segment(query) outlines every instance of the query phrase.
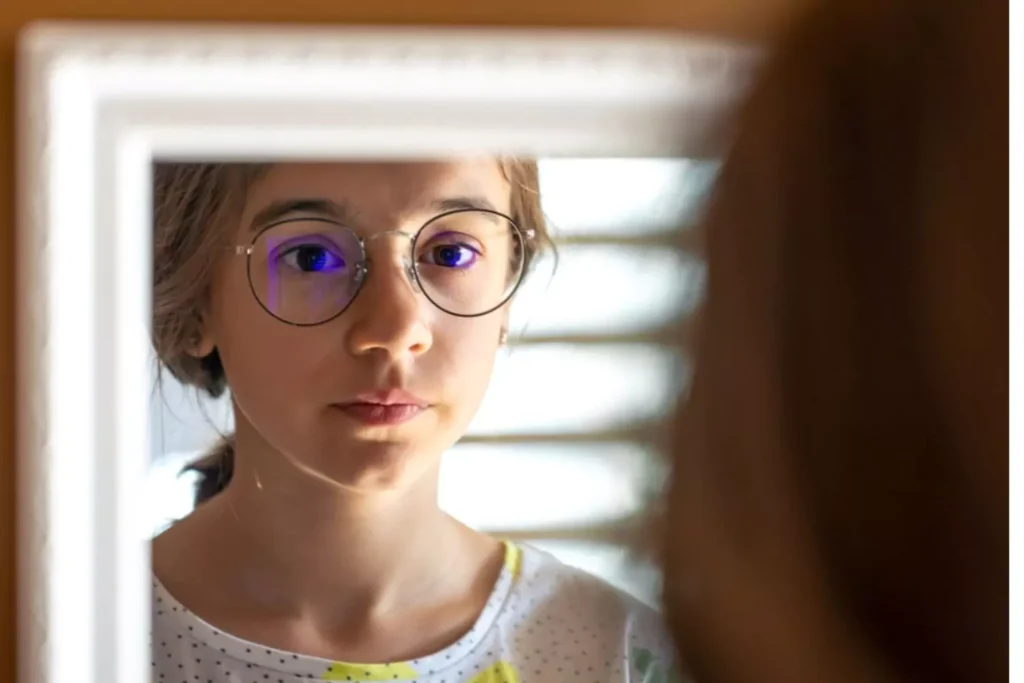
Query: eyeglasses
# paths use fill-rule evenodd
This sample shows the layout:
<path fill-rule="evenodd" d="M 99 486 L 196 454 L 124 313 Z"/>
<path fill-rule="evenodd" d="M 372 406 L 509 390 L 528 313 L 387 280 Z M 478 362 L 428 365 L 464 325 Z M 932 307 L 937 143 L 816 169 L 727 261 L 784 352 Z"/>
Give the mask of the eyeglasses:
<path fill-rule="evenodd" d="M 247 256 L 248 279 L 255 298 L 270 315 L 288 324 L 299 326 L 321 325 L 339 316 L 351 305 L 367 279 L 372 264 L 366 252 L 366 242 L 389 235 L 409 239 L 410 249 L 402 264 L 415 291 L 421 293 L 438 309 L 459 317 L 479 317 L 497 310 L 511 298 L 523 279 L 526 253 L 525 241 L 534 238 L 534 230 L 521 230 L 510 217 L 495 211 L 479 209 L 456 209 L 433 217 L 414 234 L 400 231 L 386 231 L 364 238 L 339 223 L 326 218 L 290 218 L 265 226 L 247 246 L 235 246 L 235 254 Z"/>

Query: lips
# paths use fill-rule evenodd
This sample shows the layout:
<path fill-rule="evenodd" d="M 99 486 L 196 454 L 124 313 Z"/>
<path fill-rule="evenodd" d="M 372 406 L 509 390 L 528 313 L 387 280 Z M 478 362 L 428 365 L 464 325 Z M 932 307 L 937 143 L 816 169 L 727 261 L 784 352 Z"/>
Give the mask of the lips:
<path fill-rule="evenodd" d="M 389 389 L 357 395 L 354 400 L 336 404 L 337 408 L 350 418 L 362 424 L 373 426 L 396 425 L 412 419 L 429 408 L 429 404 L 419 397 L 400 389 Z"/>
<path fill-rule="evenodd" d="M 373 426 L 396 425 L 408 421 L 423 412 L 424 408 L 416 405 L 402 404 L 387 405 L 364 403 L 353 403 L 339 406 L 342 412 L 351 418 L 363 424 Z"/>

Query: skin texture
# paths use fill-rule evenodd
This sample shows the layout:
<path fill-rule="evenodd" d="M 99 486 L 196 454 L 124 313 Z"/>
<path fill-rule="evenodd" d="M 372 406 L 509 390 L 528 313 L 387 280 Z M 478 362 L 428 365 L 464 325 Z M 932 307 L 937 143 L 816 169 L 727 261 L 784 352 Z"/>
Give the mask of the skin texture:
<path fill-rule="evenodd" d="M 153 541 L 154 571 L 168 589 L 202 618 L 241 637 L 292 651 L 357 662 L 392 661 L 427 654 L 459 638 L 480 612 L 503 562 L 500 544 L 462 526 L 436 508 L 439 456 L 464 433 L 486 391 L 509 306 L 477 318 L 460 318 L 441 311 L 413 288 L 403 266 L 410 242 L 397 236 L 372 237 L 387 230 L 414 233 L 438 212 L 442 200 L 469 199 L 508 214 L 511 190 L 496 160 L 485 159 L 440 163 L 374 164 L 291 164 L 274 166 L 251 187 L 232 244 L 248 245 L 253 237 L 253 219 L 270 204 L 288 199 L 323 199 L 346 207 L 346 225 L 365 238 L 372 271 L 358 296 L 341 316 L 313 328 L 287 325 L 265 312 L 251 292 L 244 258 L 228 248 L 216 272 L 209 309 L 195 354 L 201 356 L 218 349 L 234 400 L 237 444 L 235 474 L 226 490 Z M 422 397 L 430 408 L 398 425 L 366 426 L 334 407 L 362 393 L 396 387 Z"/>

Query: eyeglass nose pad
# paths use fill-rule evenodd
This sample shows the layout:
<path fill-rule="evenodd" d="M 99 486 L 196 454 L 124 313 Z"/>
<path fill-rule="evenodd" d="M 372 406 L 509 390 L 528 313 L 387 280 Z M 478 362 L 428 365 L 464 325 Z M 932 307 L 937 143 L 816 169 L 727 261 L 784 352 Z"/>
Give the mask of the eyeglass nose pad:
<path fill-rule="evenodd" d="M 416 274 L 414 265 L 412 261 L 409 257 L 403 257 L 402 262 L 408 279 L 414 291 L 418 294 L 422 293 L 418 278 Z"/>
<path fill-rule="evenodd" d="M 355 275 L 356 285 L 361 287 L 367 276 L 369 269 L 369 263 L 364 261 L 365 262 L 357 264 L 355 271 Z"/>

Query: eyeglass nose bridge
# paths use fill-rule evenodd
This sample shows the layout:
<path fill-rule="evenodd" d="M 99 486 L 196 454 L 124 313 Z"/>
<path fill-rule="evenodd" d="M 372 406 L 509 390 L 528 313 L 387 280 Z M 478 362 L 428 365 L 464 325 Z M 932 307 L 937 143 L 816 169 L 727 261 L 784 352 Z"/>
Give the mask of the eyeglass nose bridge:
<path fill-rule="evenodd" d="M 407 279 L 416 294 L 421 294 L 422 290 L 413 260 L 413 247 L 418 233 L 412 233 L 402 230 L 395 229 L 375 233 L 367 237 L 360 237 L 359 242 L 363 253 L 362 278 L 365 281 L 369 274 L 372 262 L 367 247 L 367 243 L 382 237 L 401 237 L 408 240 L 408 249 L 402 258 L 402 263 Z"/>

